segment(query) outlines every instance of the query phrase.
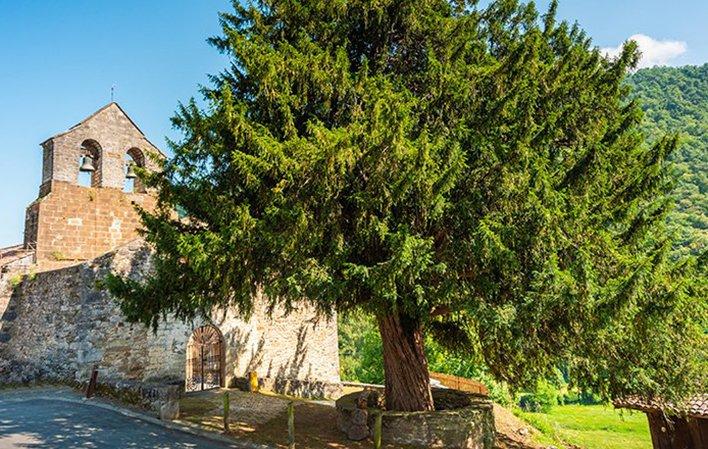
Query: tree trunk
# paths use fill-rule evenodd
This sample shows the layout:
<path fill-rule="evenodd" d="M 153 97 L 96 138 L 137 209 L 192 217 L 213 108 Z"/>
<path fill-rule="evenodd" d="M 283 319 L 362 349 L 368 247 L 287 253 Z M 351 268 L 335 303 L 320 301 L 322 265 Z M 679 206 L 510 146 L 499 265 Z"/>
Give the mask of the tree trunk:
<path fill-rule="evenodd" d="M 378 317 L 378 323 L 383 345 L 383 355 L 385 375 L 385 388 L 386 406 L 387 410 L 404 411 L 422 411 L 434 409 L 430 386 L 430 382 L 427 359 L 424 350 L 424 338 L 422 328 L 419 324 L 397 314 Z"/>

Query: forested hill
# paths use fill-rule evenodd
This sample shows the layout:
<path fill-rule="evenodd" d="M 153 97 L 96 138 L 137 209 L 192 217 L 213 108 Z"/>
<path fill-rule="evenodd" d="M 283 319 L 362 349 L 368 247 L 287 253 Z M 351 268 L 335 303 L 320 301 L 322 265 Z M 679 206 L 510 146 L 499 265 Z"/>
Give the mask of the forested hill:
<path fill-rule="evenodd" d="M 679 132 L 682 138 L 679 152 L 674 157 L 679 169 L 680 179 L 677 189 L 677 206 L 671 218 L 671 224 L 677 228 L 682 240 L 681 245 L 684 249 L 695 253 L 708 249 L 708 63 L 701 66 L 669 67 L 659 67 L 639 70 L 629 79 L 634 89 L 633 95 L 639 98 L 645 111 L 644 127 L 650 143 L 654 141 L 666 132 Z"/>

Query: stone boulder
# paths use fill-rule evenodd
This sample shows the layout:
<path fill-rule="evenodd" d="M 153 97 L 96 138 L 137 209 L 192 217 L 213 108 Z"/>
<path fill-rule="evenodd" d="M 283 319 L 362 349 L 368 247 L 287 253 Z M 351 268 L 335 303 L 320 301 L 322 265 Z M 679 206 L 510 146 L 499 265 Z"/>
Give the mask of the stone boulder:
<path fill-rule="evenodd" d="M 180 409 L 179 402 L 175 400 L 171 400 L 163 404 L 160 408 L 159 416 L 161 420 L 175 420 L 179 418 Z"/>

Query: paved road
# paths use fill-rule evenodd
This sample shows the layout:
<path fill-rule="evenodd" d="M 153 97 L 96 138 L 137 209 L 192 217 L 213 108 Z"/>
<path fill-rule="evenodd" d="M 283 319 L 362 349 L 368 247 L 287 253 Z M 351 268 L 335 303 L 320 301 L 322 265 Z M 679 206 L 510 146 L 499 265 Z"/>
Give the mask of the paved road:
<path fill-rule="evenodd" d="M 12 399 L 7 399 L 0 396 L 0 449 L 225 449 L 231 446 L 177 431 L 168 429 L 111 411 L 87 405 L 59 401 L 39 399 L 29 399 L 18 402 L 16 396 Z"/>

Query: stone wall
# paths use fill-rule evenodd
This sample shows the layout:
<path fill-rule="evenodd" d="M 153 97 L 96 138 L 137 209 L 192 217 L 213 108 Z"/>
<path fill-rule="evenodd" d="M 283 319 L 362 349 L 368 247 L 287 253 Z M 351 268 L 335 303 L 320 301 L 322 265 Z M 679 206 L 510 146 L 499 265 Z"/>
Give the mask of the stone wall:
<path fill-rule="evenodd" d="M 25 246 L 36 248 L 36 258 L 37 262 L 57 260 L 88 260 L 112 250 L 136 238 L 141 223 L 134 204 L 151 211 L 156 201 L 151 194 L 127 193 L 117 189 L 84 187 L 66 182 L 52 181 L 50 192 L 33 203 L 27 208 L 25 224 Z"/>
<path fill-rule="evenodd" d="M 99 365 L 99 382 L 171 383 L 184 381 L 187 344 L 193 330 L 205 322 L 187 323 L 172 320 L 161 324 L 156 333 L 140 325 L 127 323 L 114 300 L 100 286 L 100 282 L 110 271 L 138 279 L 150 270 L 150 255 L 141 241 L 137 240 L 90 262 L 26 277 L 13 291 L 0 322 L 0 382 L 23 382 L 39 378 L 81 382 L 87 380 L 94 365 Z M 257 298 L 256 311 L 248 320 L 239 319 L 233 311 L 215 311 L 210 321 L 221 330 L 226 348 L 224 369 L 228 383 L 247 376 L 248 371 L 256 371 L 263 382 L 274 386 L 283 392 L 293 392 L 308 396 L 337 394 L 339 374 L 336 321 L 316 320 L 313 312 L 307 306 L 287 316 L 276 312 L 273 319 L 268 316 L 263 298 Z"/>
<path fill-rule="evenodd" d="M 23 237 L 24 248 L 36 248 L 37 238 L 38 238 L 39 214 L 40 201 L 36 200 L 27 207 L 25 213 L 25 219 Z"/>
<path fill-rule="evenodd" d="M 42 173 L 42 181 L 40 185 L 43 185 L 51 181 L 53 174 L 53 156 L 53 142 L 51 139 L 46 141 L 42 145 L 43 154 Z M 78 173 L 77 176 L 78 179 Z"/>
<path fill-rule="evenodd" d="M 7 307 L 14 288 L 24 274 L 29 272 L 33 265 L 34 257 L 34 252 L 25 250 L 22 246 L 18 245 L 13 247 L 0 249 L 0 319 Z"/>
<path fill-rule="evenodd" d="M 148 265 L 148 252 L 136 243 L 88 263 L 29 276 L 16 287 L 3 316 L 0 340 L 5 342 L 0 349 L 2 357 L 27 367 L 38 376 L 54 379 L 85 380 L 94 364 L 100 364 L 101 378 L 149 381 L 160 379 L 178 379 L 184 364 L 182 345 L 190 334 L 190 327 L 174 322 L 163 325 L 156 334 L 141 326 L 126 323 L 117 306 L 107 292 L 97 287 L 97 283 L 110 271 L 139 275 Z M 154 355 L 152 348 L 161 348 L 159 358 Z"/>
<path fill-rule="evenodd" d="M 312 309 L 304 304 L 297 310 L 286 315 L 282 310 L 275 310 L 272 315 L 268 315 L 266 299 L 260 296 L 256 300 L 256 306 L 253 315 L 246 321 L 241 320 L 231 312 L 218 311 L 213 314 L 212 321 L 221 331 L 225 340 L 226 382 L 228 386 L 237 386 L 247 378 L 249 372 L 255 371 L 258 375 L 262 387 L 284 393 L 291 393 L 302 396 L 327 397 L 337 397 L 340 389 L 338 339 L 335 316 L 330 320 L 322 318 L 318 319 Z"/>

